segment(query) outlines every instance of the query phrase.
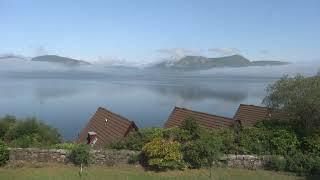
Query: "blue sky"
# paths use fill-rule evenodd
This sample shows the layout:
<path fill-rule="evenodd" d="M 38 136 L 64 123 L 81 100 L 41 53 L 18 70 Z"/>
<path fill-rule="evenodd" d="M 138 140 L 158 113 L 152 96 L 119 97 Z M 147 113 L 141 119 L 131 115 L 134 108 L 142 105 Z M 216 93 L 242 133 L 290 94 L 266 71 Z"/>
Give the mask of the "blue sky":
<path fill-rule="evenodd" d="M 239 53 L 253 60 L 269 59 L 276 60 L 299 61 L 320 60 L 320 0 L 314 0 L 232 0 L 156 0 L 117 0 L 113 1 L 103 0 L 11 0 L 0 0 L 0 53 L 15 53 L 27 56 L 33 56 L 48 53 L 94 61 L 100 58 L 106 59 L 115 58 L 138 62 L 143 61 L 150 61 L 156 58 L 168 56 L 198 55 L 215 56 L 220 56 Z"/>

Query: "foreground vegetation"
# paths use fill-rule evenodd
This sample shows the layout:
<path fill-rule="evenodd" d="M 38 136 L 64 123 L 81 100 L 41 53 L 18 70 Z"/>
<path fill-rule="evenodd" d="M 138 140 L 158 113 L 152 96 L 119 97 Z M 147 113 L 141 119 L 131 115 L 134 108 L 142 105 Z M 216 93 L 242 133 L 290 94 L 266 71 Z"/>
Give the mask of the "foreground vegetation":
<path fill-rule="evenodd" d="M 209 171 L 204 169 L 180 171 L 170 171 L 158 173 L 150 171 L 145 171 L 140 167 L 131 166 L 119 167 L 112 167 L 94 166 L 86 168 L 81 178 L 78 173 L 78 168 L 71 166 L 58 165 L 54 166 L 45 165 L 45 167 L 23 167 L 15 169 L 16 168 L 0 168 L 0 179 L 21 180 L 44 180 L 48 179 L 53 180 L 76 180 L 80 179 L 101 180 L 162 180 L 169 180 L 173 179 L 178 180 L 194 180 L 198 179 L 203 180 L 209 180 Z M 267 180 L 271 179 L 278 180 L 293 180 L 304 179 L 303 177 L 293 176 L 295 175 L 259 170 L 260 171 L 255 171 L 239 169 L 215 168 L 213 171 L 213 175 L 211 179 L 220 180 L 256 180 L 254 179 Z"/>
<path fill-rule="evenodd" d="M 240 124 L 232 128 L 207 131 L 201 128 L 192 117 L 186 118 L 181 127 L 168 129 L 158 128 L 149 128 L 130 133 L 127 137 L 113 143 L 105 148 L 139 150 L 141 154 L 130 158 L 130 163 L 139 163 L 149 170 L 157 171 L 178 170 L 187 170 L 184 172 L 194 172 L 189 169 L 217 168 L 222 166 L 218 162 L 220 157 L 225 154 L 271 155 L 270 160 L 266 167 L 268 170 L 287 171 L 306 176 L 315 175 L 320 175 L 320 77 L 305 78 L 299 75 L 293 78 L 285 77 L 268 87 L 266 96 L 263 103 L 273 111 L 271 119 L 266 120 L 253 126 L 247 127 Z M 71 144 L 56 144 L 61 142 L 61 137 L 55 129 L 33 118 L 18 120 L 10 115 L 0 119 L 0 166 L 5 164 L 8 159 L 8 147 L 51 147 L 62 148 L 70 150 L 70 158 L 73 163 L 81 167 L 90 165 L 90 155 L 88 146 Z M 119 176 L 120 179 L 125 177 L 136 178 L 161 178 L 156 174 L 139 174 L 129 171 L 127 176 Z M 89 171 L 100 173 L 100 168 L 89 168 Z M 212 176 L 220 176 L 214 173 L 221 171 L 237 171 L 216 169 Z M 115 172 L 109 172 L 111 178 L 117 178 Z M 95 176 L 89 173 L 88 178 L 95 178 Z M 12 170 L 3 170 L 4 174 L 8 173 Z M 254 174 L 255 179 L 261 176 Z M 195 178 L 191 176 L 185 175 L 189 178 Z M 197 178 L 202 177 L 199 173 Z M 68 174 L 69 167 L 65 173 Z M 47 171 L 44 167 L 43 171 Z"/>
<path fill-rule="evenodd" d="M 207 131 L 200 128 L 192 117 L 185 119 L 181 127 L 168 129 L 157 128 L 145 129 L 130 134 L 125 138 L 108 146 L 107 148 L 139 150 L 143 153 L 138 157 L 132 157 L 132 160 L 138 161 L 149 169 L 156 170 L 196 168 L 210 167 L 217 164 L 219 157 L 224 154 L 271 155 L 271 159 L 266 168 L 273 170 L 294 172 L 303 175 L 311 175 L 320 174 L 320 77 L 315 77 L 307 78 L 299 75 L 293 78 L 285 76 L 274 84 L 270 85 L 267 90 L 267 95 L 263 101 L 272 112 L 272 116 L 268 119 L 253 126 L 247 127 L 242 125 L 236 126 L 232 129 L 224 129 Z"/>

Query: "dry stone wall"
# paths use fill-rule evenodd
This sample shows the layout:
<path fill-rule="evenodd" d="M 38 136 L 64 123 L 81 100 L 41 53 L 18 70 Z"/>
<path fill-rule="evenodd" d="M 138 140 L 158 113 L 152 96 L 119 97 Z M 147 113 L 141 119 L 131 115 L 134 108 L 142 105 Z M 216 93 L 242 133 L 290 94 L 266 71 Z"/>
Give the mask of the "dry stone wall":
<path fill-rule="evenodd" d="M 228 167 L 235 168 L 254 169 L 261 169 L 265 167 L 267 167 L 266 166 L 270 160 L 270 156 L 263 156 L 245 155 L 226 155 L 222 157 L 219 162 L 220 163 L 226 164 Z"/>
<path fill-rule="evenodd" d="M 21 161 L 30 162 L 42 162 L 65 163 L 71 163 L 68 157 L 69 153 L 67 150 L 57 149 L 47 149 L 25 148 L 11 148 L 9 155 L 9 162 Z M 140 153 L 136 151 L 124 150 L 92 150 L 91 153 L 93 158 L 92 160 L 92 164 L 101 165 L 106 165 L 110 166 L 124 164 L 128 164 L 128 161 L 131 156 L 139 154 Z M 229 167 L 235 168 L 256 169 L 260 169 L 264 167 L 268 163 L 270 158 L 267 156 L 238 155 L 224 155 L 217 163 L 223 164 Z"/>
<path fill-rule="evenodd" d="M 69 151 L 61 149 L 47 149 L 27 148 L 11 148 L 9 152 L 9 162 L 19 161 L 34 162 L 42 162 L 65 163 L 70 163 L 70 161 L 68 157 L 69 153 Z M 126 150 L 93 150 L 91 151 L 92 157 L 92 164 L 104 165 L 108 165 L 127 164 L 130 157 L 131 156 L 135 154 L 138 154 L 139 152 L 132 151 Z"/>

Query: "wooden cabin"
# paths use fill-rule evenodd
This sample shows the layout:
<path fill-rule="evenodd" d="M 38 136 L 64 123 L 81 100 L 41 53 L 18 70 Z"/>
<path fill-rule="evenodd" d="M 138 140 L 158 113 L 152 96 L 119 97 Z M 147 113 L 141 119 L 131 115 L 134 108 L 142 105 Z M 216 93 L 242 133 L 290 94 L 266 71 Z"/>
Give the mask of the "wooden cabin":
<path fill-rule="evenodd" d="M 138 130 L 138 129 L 134 122 L 129 120 L 124 117 L 107 110 L 106 108 L 99 107 L 95 113 L 81 132 L 77 140 L 78 143 L 90 144 L 93 148 L 104 148 L 108 144 L 120 139 L 121 138 L 127 136 L 130 131 L 134 131 Z"/>
<path fill-rule="evenodd" d="M 180 127 L 184 121 L 188 118 L 192 118 L 193 119 L 198 123 L 200 127 L 208 129 L 227 128 L 233 127 L 233 122 L 235 121 L 231 118 L 224 117 L 210 114 L 191 110 L 183 108 L 178 107 L 174 107 L 168 119 L 164 125 L 165 128 L 178 127 Z"/>

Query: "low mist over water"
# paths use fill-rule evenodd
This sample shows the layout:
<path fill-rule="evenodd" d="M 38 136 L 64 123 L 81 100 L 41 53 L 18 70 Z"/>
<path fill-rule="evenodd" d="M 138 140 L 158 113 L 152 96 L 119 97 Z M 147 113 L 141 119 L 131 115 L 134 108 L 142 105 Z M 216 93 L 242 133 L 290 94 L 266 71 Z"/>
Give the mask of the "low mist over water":
<path fill-rule="evenodd" d="M 239 68 L 221 68 L 199 71 L 157 71 L 148 69 L 130 68 L 116 68 L 93 65 L 88 66 L 68 67 L 51 63 L 24 61 L 13 59 L 0 62 L 0 117 L 9 114 L 20 117 L 33 116 L 37 117 L 59 129 L 60 133 L 67 139 L 74 139 L 99 106 L 104 107 L 127 118 L 136 122 L 139 127 L 161 127 L 168 117 L 173 107 L 178 106 L 223 116 L 232 117 L 240 103 L 261 105 L 267 85 L 274 82 L 284 74 L 294 75 L 300 73 L 309 76 L 316 75 L 319 66 L 313 63 L 294 64 L 279 66 L 271 66 Z"/>

